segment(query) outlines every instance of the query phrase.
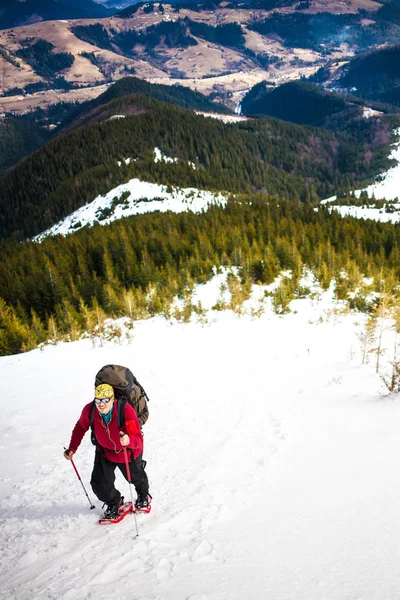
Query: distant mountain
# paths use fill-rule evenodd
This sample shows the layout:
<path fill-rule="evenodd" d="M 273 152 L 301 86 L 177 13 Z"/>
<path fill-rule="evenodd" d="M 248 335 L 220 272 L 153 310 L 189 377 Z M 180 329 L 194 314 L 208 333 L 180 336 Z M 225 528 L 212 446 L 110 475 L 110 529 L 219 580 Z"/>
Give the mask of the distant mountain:
<path fill-rule="evenodd" d="M 94 97 L 93 88 L 102 83 L 109 83 L 131 74 L 143 79 L 171 84 L 185 80 L 186 85 L 224 103 L 234 109 L 244 91 L 263 79 L 282 83 L 298 78 L 308 78 L 320 67 L 335 61 L 336 69 L 367 49 L 398 43 L 400 36 L 400 5 L 380 0 L 350 0 L 344 4 L 332 0 L 275 0 L 183 2 L 139 2 L 126 6 L 126 0 L 112 0 L 116 10 L 112 18 L 105 18 L 105 3 L 95 3 L 91 0 L 3 0 L 1 26 L 47 18 L 58 18 L 59 22 L 46 25 L 0 31 L 0 66 L 2 70 L 0 89 L 1 95 L 18 96 L 32 92 L 29 86 L 36 85 L 35 91 L 46 91 L 41 60 L 28 60 L 37 50 L 37 41 L 53 44 L 47 55 L 69 54 L 68 63 L 52 75 L 63 78 L 72 89 L 90 87 L 90 97 Z M 48 94 L 39 101 L 50 103 Z M 54 56 L 46 56 L 47 62 L 54 61 Z M 8 18 L 17 9 L 12 20 Z"/>
<path fill-rule="evenodd" d="M 139 94 L 153 98 L 169 104 L 174 104 L 183 108 L 201 111 L 225 114 L 233 114 L 226 106 L 219 103 L 211 101 L 204 95 L 191 89 L 181 85 L 176 85 L 172 86 L 161 84 L 152 84 L 144 80 L 134 77 L 128 77 L 120 80 L 108 88 L 105 92 L 95 99 L 82 104 L 62 123 L 59 130 L 70 129 L 86 124 L 104 120 L 112 116 L 108 105 L 111 101 L 126 95 L 135 94 Z"/>
<path fill-rule="evenodd" d="M 99 18 L 111 15 L 116 10 L 110 10 L 91 0 L 2 0 L 0 4 L 0 29 L 6 29 L 26 25 L 40 21 L 67 19 L 88 18 Z"/>
<path fill-rule="evenodd" d="M 103 5 L 109 8 L 120 10 L 135 3 L 130 0 L 96 0 L 98 3 Z"/>
<path fill-rule="evenodd" d="M 249 116 L 256 116 L 267 115 L 297 124 L 330 127 L 340 130 L 351 119 L 360 118 L 362 114 L 362 108 L 352 104 L 336 94 L 324 91 L 315 84 L 301 81 L 296 81 L 287 83 L 275 88 L 268 89 L 265 82 L 259 83 L 250 90 L 243 99 L 241 106 L 242 114 Z"/>

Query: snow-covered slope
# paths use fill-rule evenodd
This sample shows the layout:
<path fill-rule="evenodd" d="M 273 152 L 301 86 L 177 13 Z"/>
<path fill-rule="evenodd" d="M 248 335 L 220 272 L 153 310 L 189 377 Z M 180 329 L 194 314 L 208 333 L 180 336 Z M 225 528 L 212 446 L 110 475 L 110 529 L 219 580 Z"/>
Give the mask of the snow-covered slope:
<path fill-rule="evenodd" d="M 326 293 L 321 300 L 299 300 L 292 303 L 293 313 L 283 317 L 273 316 L 266 298 L 264 315 L 258 320 L 211 311 L 207 323 L 182 325 L 158 318 L 138 323 L 131 343 L 93 348 L 89 339 L 0 359 L 2 408 L 1 431 L 1 494 L 0 498 L 2 598 L 21 600 L 110 600 L 266 600 L 393 600 L 399 595 L 400 445 L 400 403 L 379 396 L 380 380 L 371 364 L 362 365 L 357 333 L 363 320 L 360 316 L 327 314 L 334 307 Z M 94 373 L 109 361 L 130 366 L 150 394 L 150 418 L 145 427 L 145 456 L 154 500 L 152 514 L 139 516 L 139 539 L 135 539 L 133 517 L 108 528 L 99 526 L 100 502 L 92 512 L 72 468 L 61 454 L 83 405 L 92 399 Z M 93 501 L 89 483 L 94 452 L 87 435 L 74 460 Z M 201 287 L 198 296 L 206 306 L 210 286 Z M 129 497 L 128 484 L 118 475 L 118 488 Z M 390 332 L 385 332 L 385 343 L 392 347 Z"/>
<path fill-rule="evenodd" d="M 381 222 L 390 223 L 400 223 L 400 203 L 392 202 L 390 204 L 386 203 L 384 207 L 379 207 L 372 205 L 355 206 L 337 205 L 332 206 L 333 209 L 338 212 L 344 217 L 349 216 L 359 219 L 369 219 Z M 387 205 L 389 210 L 385 209 Z"/>
<path fill-rule="evenodd" d="M 227 200 L 227 194 L 221 192 L 217 193 L 195 188 L 181 188 L 142 181 L 135 178 L 114 188 L 104 195 L 99 195 L 92 201 L 75 211 L 70 215 L 39 235 L 35 236 L 34 240 L 40 241 L 47 237 L 59 234 L 68 235 L 88 225 L 92 225 L 97 222 L 103 225 L 124 217 L 147 212 L 162 211 L 184 212 L 190 210 L 194 212 L 200 212 L 207 209 L 212 204 L 224 205 Z M 400 196 L 400 142 L 395 142 L 390 157 L 398 161 L 398 164 L 381 177 L 381 181 L 363 190 L 356 190 L 355 194 L 358 198 L 362 191 L 366 191 L 370 197 L 381 198 L 392 200 Z M 332 196 L 322 202 L 332 205 L 332 209 L 339 211 L 344 216 L 349 215 L 359 218 L 369 218 L 387 222 L 400 222 L 400 204 L 391 203 L 391 210 L 387 211 L 383 208 L 348 206 L 339 206 L 334 204 L 337 196 Z M 176 163 L 179 159 L 164 155 L 159 148 L 154 148 L 154 162 Z M 123 159 L 127 165 L 136 159 L 132 157 Z M 229 116 L 228 122 L 244 118 Z M 201 113 L 207 116 L 219 118 L 224 116 Z M 192 169 L 196 168 L 195 163 L 189 163 Z M 396 130 L 395 134 L 400 136 L 400 130 Z"/>
<path fill-rule="evenodd" d="M 93 201 L 76 210 L 70 215 L 33 239 L 37 241 L 41 241 L 48 236 L 53 236 L 58 234 L 67 235 L 76 231 L 88 225 L 92 225 L 97 222 L 103 225 L 124 217 L 148 212 L 161 211 L 186 212 L 184 211 L 200 212 L 207 209 L 212 204 L 224 205 L 227 200 L 227 195 L 194 188 L 183 188 L 167 185 L 163 185 L 142 181 L 137 178 L 133 178 L 126 183 L 122 184 L 111 190 L 106 194 L 97 196 Z M 165 156 L 158 148 L 154 148 L 154 162 L 176 163 L 179 159 Z M 128 157 L 123 160 L 128 164 L 137 159 Z M 194 163 L 188 163 L 191 168 L 196 169 Z"/>
<path fill-rule="evenodd" d="M 393 144 L 390 157 L 398 162 L 396 166 L 388 170 L 385 174 L 381 175 L 375 183 L 361 190 L 357 190 L 353 193 L 358 199 L 362 192 L 366 192 L 369 198 L 384 199 L 392 201 L 397 199 L 397 202 L 391 202 L 387 204 L 390 211 L 385 210 L 385 207 L 365 206 L 343 206 L 334 204 L 337 198 L 335 195 L 321 202 L 331 205 L 331 208 L 339 212 L 343 216 L 351 216 L 361 219 L 372 219 L 377 221 L 397 223 L 400 222 L 400 204 L 398 201 L 400 198 L 400 140 Z M 400 136 L 400 128 L 394 131 L 395 136 Z"/>
<path fill-rule="evenodd" d="M 146 182 L 135 178 L 114 188 L 104 196 L 100 195 L 91 202 L 80 208 L 45 232 L 35 237 L 35 240 L 40 241 L 46 237 L 59 234 L 66 235 L 78 230 L 87 225 L 93 225 L 96 221 L 104 225 L 123 217 L 157 211 L 166 212 L 166 211 L 181 212 L 187 211 L 200 212 L 207 209 L 210 204 L 226 204 L 227 196 L 220 193 L 214 193 L 194 188 L 180 188 Z"/>

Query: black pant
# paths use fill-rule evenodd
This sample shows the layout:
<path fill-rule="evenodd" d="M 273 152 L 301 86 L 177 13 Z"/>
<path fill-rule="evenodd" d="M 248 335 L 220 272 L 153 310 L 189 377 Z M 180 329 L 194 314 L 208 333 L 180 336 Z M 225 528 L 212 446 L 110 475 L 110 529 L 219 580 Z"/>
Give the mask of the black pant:
<path fill-rule="evenodd" d="M 94 465 L 91 478 L 91 484 L 93 491 L 100 501 L 104 502 L 108 505 L 112 505 L 118 502 L 121 496 L 120 492 L 115 487 L 115 470 L 117 466 L 128 481 L 125 463 L 115 463 L 106 459 L 104 455 L 100 450 L 96 449 L 95 456 Z M 135 459 L 132 458 L 129 464 L 130 470 L 131 481 L 135 488 L 138 496 L 143 497 L 147 497 L 149 489 L 148 479 L 145 470 L 146 462 L 142 458 L 141 454 Z"/>

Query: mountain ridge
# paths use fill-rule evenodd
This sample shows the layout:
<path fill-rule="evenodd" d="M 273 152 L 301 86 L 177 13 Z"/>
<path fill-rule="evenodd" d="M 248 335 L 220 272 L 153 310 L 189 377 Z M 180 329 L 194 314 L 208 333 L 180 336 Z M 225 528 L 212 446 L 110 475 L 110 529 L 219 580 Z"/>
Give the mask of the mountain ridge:
<path fill-rule="evenodd" d="M 0 29 L 6 29 L 26 25 L 45 20 L 73 19 L 80 18 L 92 18 L 109 16 L 114 12 L 104 7 L 100 4 L 92 0 L 3 0 L 0 9 Z"/>
<path fill-rule="evenodd" d="M 315 128 L 309 128 L 272 119 L 257 119 L 229 125 L 197 115 L 192 111 L 148 97 L 134 94 L 117 97 L 108 102 L 106 93 L 105 104 L 97 106 L 96 121 L 65 131 L 23 160 L 9 173 L 0 180 L 0 190 L 3 200 L 3 214 L 0 220 L 1 236 L 27 237 L 40 233 L 96 196 L 134 177 L 159 183 L 231 192 L 257 190 L 303 201 L 331 195 L 341 186 L 370 177 L 387 166 L 386 152 L 392 125 L 390 120 L 371 121 L 369 127 L 356 136 Z M 155 146 L 170 157 L 181 159 L 180 163 L 171 165 L 155 164 L 153 154 Z M 374 145 L 368 138 L 379 130 L 380 144 Z M 137 161 L 118 167 L 118 162 L 129 157 Z M 196 164 L 195 171 L 188 163 Z M 114 116 L 125 117 L 109 119 Z"/>

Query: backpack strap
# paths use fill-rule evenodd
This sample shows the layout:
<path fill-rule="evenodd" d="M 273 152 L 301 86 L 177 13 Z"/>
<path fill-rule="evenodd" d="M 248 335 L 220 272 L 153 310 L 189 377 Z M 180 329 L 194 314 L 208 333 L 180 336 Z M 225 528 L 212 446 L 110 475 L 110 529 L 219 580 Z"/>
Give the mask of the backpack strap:
<path fill-rule="evenodd" d="M 133 374 L 133 381 L 136 386 L 140 388 L 141 392 L 141 394 L 138 400 L 138 401 L 142 398 L 144 397 L 147 401 L 148 403 L 150 400 L 145 390 L 138 380 L 137 380 L 135 376 Z"/>
<path fill-rule="evenodd" d="M 118 404 L 117 420 L 118 428 L 120 429 L 125 423 L 125 418 L 124 413 L 127 402 L 126 396 L 125 398 L 124 396 L 117 400 Z"/>
<path fill-rule="evenodd" d="M 94 420 L 95 402 L 93 399 L 89 414 L 89 418 L 91 430 L 91 441 L 93 445 L 97 446 L 97 441 L 94 430 L 94 426 L 93 422 Z"/>

